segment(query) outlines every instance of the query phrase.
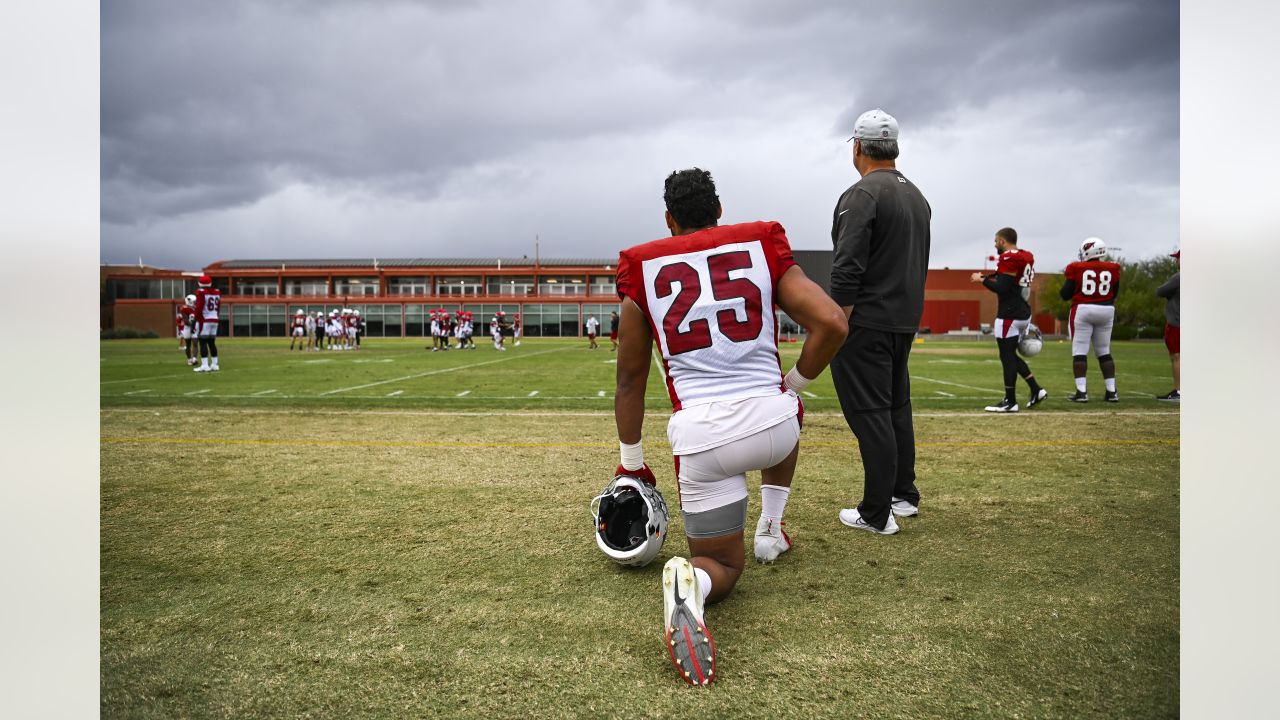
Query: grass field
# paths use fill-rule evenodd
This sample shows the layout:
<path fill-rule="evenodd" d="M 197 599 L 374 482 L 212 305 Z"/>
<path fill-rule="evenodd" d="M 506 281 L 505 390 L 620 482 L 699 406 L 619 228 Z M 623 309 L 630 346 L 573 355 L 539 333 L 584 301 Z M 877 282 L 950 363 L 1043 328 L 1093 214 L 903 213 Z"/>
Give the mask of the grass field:
<path fill-rule="evenodd" d="M 287 353 L 278 340 L 221 340 L 222 372 L 191 374 L 172 341 L 115 341 L 101 345 L 101 706 L 103 717 L 1170 717 L 1178 714 L 1178 413 L 1150 396 L 1169 390 L 1167 357 L 1158 343 L 1125 343 L 1115 347 L 1122 403 L 1072 405 L 1068 346 L 1051 342 L 1031 366 L 1053 395 L 1044 406 L 1005 418 L 980 412 L 1001 393 L 994 344 L 926 342 L 912 356 L 922 511 L 891 538 L 846 529 L 835 516 L 861 492 L 857 452 L 826 375 L 810 386 L 799 469 L 786 519 L 796 547 L 772 566 L 749 566 L 733 596 L 707 613 L 719 650 L 718 682 L 708 690 L 689 688 L 676 678 L 662 646 L 659 582 L 662 561 L 686 551 L 678 512 L 659 561 L 641 570 L 619 568 L 595 549 L 587 506 L 618 462 L 612 418 L 613 355 L 567 340 L 530 340 L 510 351 L 426 353 L 420 341 L 374 340 L 361 352 Z M 670 408 L 655 367 L 645 431 L 649 459 L 674 510 L 676 500 L 663 427 Z M 752 477 L 751 522 L 759 512 L 758 475 Z M 1094 365 L 1090 393 L 1102 394 Z"/>

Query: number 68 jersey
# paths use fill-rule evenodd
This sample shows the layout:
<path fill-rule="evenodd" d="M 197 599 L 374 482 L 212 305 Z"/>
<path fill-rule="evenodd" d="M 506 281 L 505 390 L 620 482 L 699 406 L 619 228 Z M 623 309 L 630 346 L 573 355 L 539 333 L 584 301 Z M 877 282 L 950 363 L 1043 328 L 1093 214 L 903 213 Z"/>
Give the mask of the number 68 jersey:
<path fill-rule="evenodd" d="M 720 401 L 783 395 L 774 308 L 778 282 L 786 270 L 796 264 L 782 226 L 775 222 L 755 222 L 715 227 L 635 246 L 620 253 L 617 275 L 618 296 L 632 299 L 645 313 L 662 355 L 667 387 L 675 412 Z"/>

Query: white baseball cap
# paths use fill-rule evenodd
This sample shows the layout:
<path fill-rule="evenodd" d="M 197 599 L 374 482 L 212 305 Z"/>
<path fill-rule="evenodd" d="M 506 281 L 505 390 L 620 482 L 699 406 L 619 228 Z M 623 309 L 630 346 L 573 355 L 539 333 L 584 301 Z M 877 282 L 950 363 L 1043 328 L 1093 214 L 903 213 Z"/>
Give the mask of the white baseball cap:
<path fill-rule="evenodd" d="M 871 140 L 896 140 L 899 135 L 899 127 L 896 119 L 878 107 L 860 115 L 855 124 L 854 134 L 846 142 L 856 139 Z"/>

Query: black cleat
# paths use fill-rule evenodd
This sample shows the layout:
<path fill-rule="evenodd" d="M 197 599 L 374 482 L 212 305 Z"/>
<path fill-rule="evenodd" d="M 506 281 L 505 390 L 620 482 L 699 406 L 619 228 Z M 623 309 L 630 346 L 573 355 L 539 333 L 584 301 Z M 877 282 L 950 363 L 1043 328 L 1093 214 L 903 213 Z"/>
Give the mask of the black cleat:
<path fill-rule="evenodd" d="M 1156 397 L 1156 399 L 1162 401 L 1180 402 L 1180 394 L 1179 390 L 1174 390 L 1169 393 L 1165 395 Z"/>
<path fill-rule="evenodd" d="M 1046 399 L 1048 396 L 1047 390 L 1041 388 L 1033 393 L 1027 403 L 1027 408 L 1029 409 L 1034 407 Z"/>
<path fill-rule="evenodd" d="M 1006 399 L 1001 401 L 999 404 L 985 407 L 985 412 L 1002 413 L 1015 413 L 1019 412 L 1019 407 L 1016 402 L 1012 402 Z"/>
<path fill-rule="evenodd" d="M 1119 402 L 1118 391 L 1106 391 L 1105 394 L 1104 399 L 1106 402 L 1115 403 Z"/>
<path fill-rule="evenodd" d="M 1087 403 L 1089 400 L 1087 392 L 1077 390 L 1069 399 L 1070 401 L 1078 403 Z"/>

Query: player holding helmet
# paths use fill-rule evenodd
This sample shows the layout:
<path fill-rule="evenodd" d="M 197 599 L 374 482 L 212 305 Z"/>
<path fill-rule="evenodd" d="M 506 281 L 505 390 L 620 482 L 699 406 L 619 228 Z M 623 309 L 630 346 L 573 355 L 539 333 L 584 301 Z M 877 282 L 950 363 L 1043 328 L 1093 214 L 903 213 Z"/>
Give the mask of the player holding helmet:
<path fill-rule="evenodd" d="M 710 173 L 695 168 L 674 173 L 665 181 L 666 222 L 673 236 L 621 251 L 617 287 L 622 301 L 615 410 L 622 459 L 613 488 L 627 479 L 655 485 L 640 444 L 652 344 L 657 341 L 674 410 L 667 430 L 675 460 L 681 508 L 691 559 L 672 557 L 663 569 L 664 630 L 668 652 L 683 680 L 704 686 L 715 679 L 714 647 L 703 619 L 703 603 L 720 601 L 730 593 L 744 568 L 743 537 L 747 511 L 746 471 L 762 471 L 762 512 L 755 530 L 756 559 L 771 563 L 792 544 L 780 527 L 796 465 L 802 408 L 797 392 L 823 371 L 845 338 L 847 326 L 841 309 L 796 266 L 782 226 L 770 221 L 718 227 L 721 208 Z M 810 331 L 794 369 L 782 376 L 776 340 L 775 305 Z M 597 524 L 597 534 L 610 530 Z M 629 489 L 643 491 L 634 481 Z"/>
<path fill-rule="evenodd" d="M 1078 254 L 1079 260 L 1068 265 L 1064 273 L 1064 282 L 1060 292 L 1061 298 L 1072 302 L 1068 325 L 1072 341 L 1073 371 L 1077 391 L 1069 400 L 1081 403 L 1088 402 L 1087 385 L 1087 356 L 1091 346 L 1101 370 L 1106 390 L 1104 399 L 1108 402 L 1118 402 L 1115 365 L 1110 352 L 1110 343 L 1115 317 L 1115 299 L 1119 289 L 1121 268 L 1119 264 L 1105 260 L 1107 249 L 1102 239 L 1091 237 L 1083 241 Z"/>
<path fill-rule="evenodd" d="M 1031 282 L 1034 277 L 1034 255 L 1017 247 L 1017 232 L 1013 228 L 1005 227 L 996 232 L 994 243 L 999 254 L 996 272 L 986 275 L 976 272 L 971 275 L 972 282 L 981 283 L 998 296 L 998 307 L 994 330 L 1002 366 L 1005 397 L 1000 403 L 985 408 L 987 412 L 1014 413 L 1019 411 L 1016 396 L 1016 380 L 1019 375 L 1026 381 L 1032 391 L 1027 407 L 1034 407 L 1049 395 L 1038 383 L 1024 360 L 1017 355 L 1017 346 L 1030 321 L 1031 310 L 1028 300 Z"/>

